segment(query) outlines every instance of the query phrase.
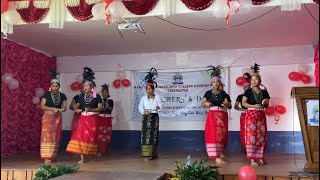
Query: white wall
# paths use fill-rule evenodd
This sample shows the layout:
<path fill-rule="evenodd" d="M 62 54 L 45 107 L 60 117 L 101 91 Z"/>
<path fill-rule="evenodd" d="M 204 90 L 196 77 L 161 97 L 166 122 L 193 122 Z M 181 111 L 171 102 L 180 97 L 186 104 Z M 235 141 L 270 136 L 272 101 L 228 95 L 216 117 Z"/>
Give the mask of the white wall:
<path fill-rule="evenodd" d="M 76 80 L 76 76 L 82 72 L 82 68 L 86 66 L 91 67 L 96 73 L 96 82 L 98 85 L 106 83 L 112 84 L 112 82 L 116 77 L 116 70 L 119 63 L 124 66 L 129 70 L 144 70 L 154 66 L 161 69 L 193 68 L 200 67 L 205 67 L 211 64 L 227 66 L 235 62 L 230 68 L 230 87 L 229 93 L 234 103 L 236 98 L 243 90 L 235 84 L 235 79 L 242 75 L 242 71 L 243 67 L 247 67 L 255 62 L 262 64 L 261 68 L 261 72 L 263 84 L 267 87 L 271 98 L 271 105 L 284 105 L 287 110 L 286 114 L 282 115 L 279 123 L 276 125 L 273 118 L 268 118 L 268 129 L 272 131 L 287 131 L 300 130 L 299 120 L 294 102 L 290 95 L 291 88 L 295 86 L 305 86 L 300 82 L 291 82 L 288 78 L 288 74 L 292 71 L 296 71 L 299 64 L 309 64 L 310 69 L 308 74 L 312 76 L 313 72 L 313 51 L 312 46 L 297 46 L 291 47 L 233 50 L 208 51 L 177 53 L 163 53 L 145 54 L 101 56 L 65 57 L 58 58 L 58 69 L 61 74 L 62 91 L 66 94 L 70 102 L 72 97 L 77 93 L 70 91 L 70 84 Z M 118 90 L 111 88 L 110 93 L 115 103 L 113 126 L 115 130 L 141 130 L 141 123 L 130 120 L 130 105 L 131 97 L 130 88 L 126 88 Z M 160 122 L 160 130 L 203 130 L 205 121 L 182 121 L 178 122 Z M 239 112 L 231 110 L 230 115 L 229 130 L 233 131 L 239 131 Z M 67 111 L 64 115 L 63 129 L 70 129 L 70 125 L 73 114 L 71 111 Z M 181 59 L 181 54 L 185 55 L 188 63 L 184 65 L 177 65 L 176 59 Z M 130 72 L 127 70 L 127 77 L 130 78 Z M 307 86 L 313 86 L 313 77 L 312 82 Z"/>

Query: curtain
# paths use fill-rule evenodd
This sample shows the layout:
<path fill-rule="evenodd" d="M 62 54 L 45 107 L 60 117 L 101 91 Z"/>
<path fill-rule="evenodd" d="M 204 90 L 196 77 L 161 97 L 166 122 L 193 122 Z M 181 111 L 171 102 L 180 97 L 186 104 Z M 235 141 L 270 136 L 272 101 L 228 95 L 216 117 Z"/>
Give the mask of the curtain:
<path fill-rule="evenodd" d="M 315 70 L 314 74 L 315 78 L 315 86 L 319 87 L 319 43 L 315 45 L 314 48 L 314 58 Z"/>
<path fill-rule="evenodd" d="M 30 0 L 30 2 L 25 1 L 19 2 L 17 2 L 17 11 L 20 15 L 23 21 L 29 24 L 34 24 L 40 22 L 47 14 L 49 10 L 50 1 L 38 1 Z M 24 7 L 22 5 L 29 5 L 26 7 Z M 22 6 L 22 7 L 18 7 L 21 6 Z M 18 4 L 22 4 L 20 5 Z"/>
<path fill-rule="evenodd" d="M 259 5 L 264 4 L 270 1 L 271 0 L 252 0 L 252 3 L 255 5 Z"/>
<path fill-rule="evenodd" d="M 14 90 L 10 90 L 7 84 L 1 82 L 1 156 L 27 152 L 39 151 L 41 128 L 42 111 L 39 105 L 32 104 L 32 100 L 35 95 L 35 88 L 41 88 L 48 90 L 51 78 L 50 75 L 50 69 L 56 68 L 56 59 L 34 51 L 9 40 L 1 39 L 1 76 L 6 73 L 12 74 L 14 78 L 19 81 L 19 87 Z"/>
<path fill-rule="evenodd" d="M 136 1 L 122 1 L 125 7 L 132 13 L 136 15 L 144 15 L 152 11 L 159 1 L 160 0 L 138 0 Z"/>
<path fill-rule="evenodd" d="M 91 19 L 93 17 L 92 12 L 91 13 L 92 7 L 96 4 L 92 4 L 88 5 L 85 0 L 80 0 L 79 5 L 75 6 L 71 6 L 67 4 L 67 8 L 70 14 L 76 19 L 81 21 L 85 21 Z M 70 1 L 71 2 L 73 1 L 68 0 L 66 2 Z"/>
<path fill-rule="evenodd" d="M 213 2 L 213 0 L 181 0 L 186 6 L 188 8 L 195 11 L 200 11 L 205 9 L 209 7 Z"/>

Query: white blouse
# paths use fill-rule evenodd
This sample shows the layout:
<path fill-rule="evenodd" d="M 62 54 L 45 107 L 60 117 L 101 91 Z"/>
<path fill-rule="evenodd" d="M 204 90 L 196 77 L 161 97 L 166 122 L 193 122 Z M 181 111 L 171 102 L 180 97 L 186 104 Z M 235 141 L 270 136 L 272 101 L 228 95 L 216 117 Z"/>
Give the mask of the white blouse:
<path fill-rule="evenodd" d="M 159 95 L 155 94 L 155 95 L 154 99 L 148 99 L 148 95 L 143 96 L 140 101 L 139 106 L 139 112 L 143 115 L 145 110 L 149 110 L 154 113 L 158 112 L 156 111 L 156 107 L 159 106 L 160 108 L 159 112 L 161 110 L 162 106 L 162 104 L 161 99 Z"/>

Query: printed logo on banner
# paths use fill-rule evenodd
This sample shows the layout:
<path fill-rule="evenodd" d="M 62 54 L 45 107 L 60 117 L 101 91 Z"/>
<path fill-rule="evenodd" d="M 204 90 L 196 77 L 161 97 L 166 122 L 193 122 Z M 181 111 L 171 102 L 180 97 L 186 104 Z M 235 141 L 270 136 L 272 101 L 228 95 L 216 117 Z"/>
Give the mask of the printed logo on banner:
<path fill-rule="evenodd" d="M 201 102 L 202 98 L 206 91 L 211 90 L 211 79 L 210 75 L 207 71 L 203 70 L 202 71 L 186 72 L 159 72 L 159 77 L 155 80 L 159 86 L 156 89 L 155 93 L 161 97 L 162 101 L 162 108 L 159 113 L 160 117 L 160 120 L 176 121 L 183 120 L 205 120 L 209 109 L 203 109 L 201 106 Z M 141 120 L 142 116 L 139 111 L 138 108 L 141 99 L 146 93 L 145 84 L 146 86 L 145 80 L 144 80 L 147 73 L 141 72 L 133 72 L 132 75 L 132 100 L 133 104 L 132 109 L 132 115 L 131 113 L 132 120 Z M 224 90 L 228 93 L 228 77 L 228 72 L 225 68 L 222 72 L 222 81 L 224 85 Z"/>

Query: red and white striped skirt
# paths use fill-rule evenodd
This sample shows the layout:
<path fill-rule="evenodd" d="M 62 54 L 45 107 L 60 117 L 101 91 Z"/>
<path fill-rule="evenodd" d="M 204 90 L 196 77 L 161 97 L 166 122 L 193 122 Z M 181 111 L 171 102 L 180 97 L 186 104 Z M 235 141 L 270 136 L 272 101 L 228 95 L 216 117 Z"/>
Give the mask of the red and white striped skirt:
<path fill-rule="evenodd" d="M 219 158 L 224 151 L 225 148 L 228 142 L 228 115 L 226 111 L 221 108 L 216 107 L 212 107 L 208 113 L 208 114 L 205 127 L 205 138 L 207 153 L 209 158 Z"/>
<path fill-rule="evenodd" d="M 245 120 L 245 126 L 246 124 L 245 131 L 245 135 L 246 151 L 248 159 L 252 159 L 259 160 L 263 159 L 263 157 L 267 142 L 267 128 L 265 112 L 263 110 L 249 109 L 248 109 L 246 113 Z"/>

